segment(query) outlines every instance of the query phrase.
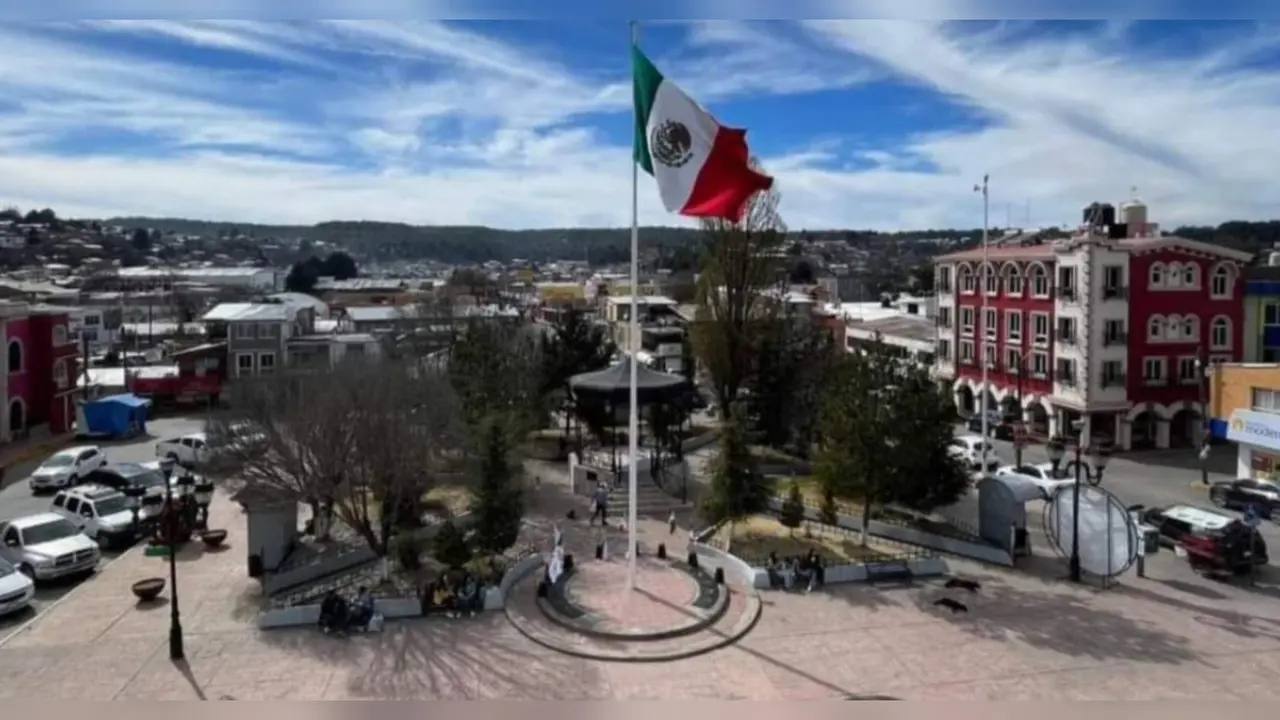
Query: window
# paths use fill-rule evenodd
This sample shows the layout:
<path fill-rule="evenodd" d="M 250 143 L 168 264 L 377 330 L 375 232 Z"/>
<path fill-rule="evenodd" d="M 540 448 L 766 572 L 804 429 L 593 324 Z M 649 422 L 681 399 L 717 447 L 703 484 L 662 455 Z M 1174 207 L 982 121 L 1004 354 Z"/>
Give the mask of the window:
<path fill-rule="evenodd" d="M 985 289 L 985 293 L 989 296 L 997 295 L 999 290 L 999 277 L 997 272 L 993 265 L 987 264 L 984 269 Z"/>
<path fill-rule="evenodd" d="M 277 323 L 265 323 L 259 325 L 258 332 L 258 337 L 263 338 L 279 338 L 281 335 L 281 326 Z"/>
<path fill-rule="evenodd" d="M 1146 358 L 1144 361 L 1144 379 L 1147 384 L 1164 384 L 1166 377 L 1167 362 L 1166 358 L 1159 357 L 1157 358 Z"/>
<path fill-rule="evenodd" d="M 1165 340 L 1176 340 L 1182 337 L 1183 325 L 1181 316 L 1175 314 L 1166 317 L 1164 325 Z"/>
<path fill-rule="evenodd" d="M 1031 284 L 1032 294 L 1036 297 L 1044 298 L 1049 296 L 1049 281 L 1047 272 L 1043 265 L 1036 263 L 1031 265 L 1029 271 L 1031 279 Z"/>
<path fill-rule="evenodd" d="M 69 340 L 67 328 L 65 325 L 59 324 L 53 327 L 52 336 L 52 342 L 55 347 L 59 347 L 68 344 Z"/>
<path fill-rule="evenodd" d="M 1056 366 L 1055 381 L 1062 385 L 1071 386 L 1076 386 L 1075 361 L 1059 357 L 1056 362 Z"/>
<path fill-rule="evenodd" d="M 254 356 L 249 353 L 240 353 L 236 355 L 236 376 L 248 376 L 253 374 L 254 366 Z"/>
<path fill-rule="evenodd" d="M 1108 387 L 1123 386 L 1125 381 L 1124 376 L 1124 365 L 1122 361 L 1103 361 L 1101 369 L 1101 383 L 1103 388 Z"/>
<path fill-rule="evenodd" d="M 1023 291 L 1023 279 L 1020 271 L 1017 265 L 1011 263 L 1006 266 L 1007 270 L 1006 277 L 1006 294 L 1013 296 L 1020 296 Z"/>
<path fill-rule="evenodd" d="M 1031 313 L 1033 328 L 1033 341 L 1038 344 L 1047 344 L 1049 340 L 1049 316 L 1045 313 Z"/>
<path fill-rule="evenodd" d="M 1181 263 L 1173 262 L 1168 265 L 1165 278 L 1165 286 L 1168 288 L 1179 288 L 1182 286 L 1183 272 Z"/>
<path fill-rule="evenodd" d="M 1019 311 L 1006 311 L 1007 339 L 1013 341 L 1021 341 L 1022 337 L 1022 313 Z"/>
<path fill-rule="evenodd" d="M 1159 263 L 1153 263 L 1149 269 L 1149 288 L 1154 289 L 1164 288 L 1165 272 L 1165 268 L 1163 264 Z"/>
<path fill-rule="evenodd" d="M 1124 282 L 1122 266 L 1110 265 L 1104 267 L 1103 278 L 1104 297 L 1113 297 L 1122 287 Z"/>
<path fill-rule="evenodd" d="M 8 372 L 11 374 L 21 373 L 25 370 L 24 363 L 24 349 L 21 340 L 15 338 L 11 340 L 8 345 Z"/>
<path fill-rule="evenodd" d="M 940 327 L 948 328 L 952 327 L 952 313 L 950 307 L 942 307 L 938 309 L 938 323 Z"/>
<path fill-rule="evenodd" d="M 254 333 L 256 326 L 252 323 L 241 323 L 232 323 L 232 330 L 233 338 L 240 339 L 251 339 L 255 337 Z"/>
<path fill-rule="evenodd" d="M 260 374 L 268 374 L 275 370 L 275 353 L 260 353 L 258 356 L 258 366 Z"/>
<path fill-rule="evenodd" d="M 92 314 L 84 316 L 83 321 L 83 325 L 90 327 L 96 327 L 101 325 L 102 321 L 101 316 Z"/>
<path fill-rule="evenodd" d="M 997 366 L 996 359 L 996 348 L 991 345 L 984 345 L 983 351 L 985 363 L 988 368 L 994 368 Z"/>
<path fill-rule="evenodd" d="M 1218 299 L 1229 299 L 1232 295 L 1232 288 L 1233 272 L 1231 266 L 1224 264 L 1218 264 L 1214 270 L 1211 279 L 1211 297 Z"/>
<path fill-rule="evenodd" d="M 950 266 L 941 266 L 937 270 L 935 283 L 939 292 L 947 293 L 951 293 L 951 282 L 952 272 Z"/>
<path fill-rule="evenodd" d="M 1073 345 L 1077 344 L 1077 332 L 1076 321 L 1074 318 L 1064 317 L 1058 319 L 1058 327 L 1057 340 L 1068 345 Z"/>
<path fill-rule="evenodd" d="M 998 330 L 997 310 L 993 308 L 987 308 L 984 312 L 984 321 L 983 321 L 985 337 L 993 340 L 997 338 Z"/>
<path fill-rule="evenodd" d="M 67 387 L 69 381 L 67 368 L 64 360 L 59 359 L 55 362 L 53 370 L 53 379 L 57 388 L 62 389 Z"/>
<path fill-rule="evenodd" d="M 82 337 L 89 343 L 96 343 L 99 338 L 97 329 L 84 329 L 81 333 Z"/>
<path fill-rule="evenodd" d="M 1210 343 L 1211 348 L 1216 349 L 1230 349 L 1232 345 L 1231 342 L 1231 323 L 1229 319 L 1225 317 L 1219 316 L 1212 321 Z"/>
<path fill-rule="evenodd" d="M 1164 339 L 1164 322 L 1163 318 L 1157 316 L 1149 319 L 1148 324 L 1148 340 L 1153 341 L 1160 341 Z"/>
<path fill-rule="evenodd" d="M 975 362 L 974 349 L 974 343 L 971 341 L 962 341 L 959 343 L 960 355 L 960 362 L 966 364 L 972 364 Z"/>
<path fill-rule="evenodd" d="M 1198 382 L 1199 376 L 1197 365 L 1197 358 L 1193 357 L 1180 357 L 1178 363 L 1178 377 L 1180 382 L 1184 384 L 1194 384 Z"/>
<path fill-rule="evenodd" d="M 1183 318 L 1182 323 L 1182 339 L 1199 341 L 1199 329 L 1198 318 L 1193 315 L 1188 315 Z"/>
<path fill-rule="evenodd" d="M 79 513 L 80 501 L 74 497 L 68 497 L 65 506 L 66 510 L 72 513 Z"/>
<path fill-rule="evenodd" d="M 958 271 L 960 291 L 965 294 L 974 294 L 976 287 L 976 280 L 971 266 L 967 265 L 961 265 Z"/>
<path fill-rule="evenodd" d="M 1046 376 L 1048 371 L 1048 354 L 1043 352 L 1034 352 L 1032 355 L 1032 374 L 1042 378 Z"/>
<path fill-rule="evenodd" d="M 1021 370 L 1022 356 L 1019 350 L 1015 348 L 1007 348 L 1005 351 L 1005 370 L 1010 373 L 1015 374 L 1020 374 Z"/>
<path fill-rule="evenodd" d="M 946 339 L 938 340 L 938 351 L 940 358 L 946 361 L 950 361 L 952 360 L 950 347 L 951 341 Z"/>
<path fill-rule="evenodd" d="M 1123 345 L 1127 340 L 1124 329 L 1124 321 L 1120 320 L 1106 320 L 1104 323 L 1103 340 L 1103 346 Z"/>
<path fill-rule="evenodd" d="M 1270 389 L 1254 388 L 1252 391 L 1252 409 L 1258 411 L 1276 413 L 1280 414 L 1280 391 Z"/>
<path fill-rule="evenodd" d="M 1074 267 L 1060 267 L 1058 270 L 1058 293 L 1059 297 L 1070 300 L 1076 299 L 1076 276 Z"/>
<path fill-rule="evenodd" d="M 1200 269 L 1198 263 L 1188 263 L 1183 266 L 1182 273 L 1182 281 L 1183 287 L 1190 289 L 1195 289 L 1199 288 L 1200 282 Z"/>
<path fill-rule="evenodd" d="M 975 315 L 975 310 L 971 307 L 965 307 L 960 310 L 961 331 L 963 335 L 974 335 Z"/>

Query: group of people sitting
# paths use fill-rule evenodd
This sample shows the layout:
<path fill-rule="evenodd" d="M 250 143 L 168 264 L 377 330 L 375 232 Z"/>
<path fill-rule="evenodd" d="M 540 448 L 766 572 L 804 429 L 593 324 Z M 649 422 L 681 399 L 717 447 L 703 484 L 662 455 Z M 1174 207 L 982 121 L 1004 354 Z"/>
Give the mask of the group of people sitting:
<path fill-rule="evenodd" d="M 448 617 L 474 616 L 484 610 L 484 587 L 476 576 L 467 572 L 460 581 L 446 573 L 426 587 L 423 596 L 423 614 L 443 613 Z"/>
<path fill-rule="evenodd" d="M 789 556 L 780 561 L 775 551 L 770 553 L 766 569 L 768 573 L 772 587 L 782 587 L 787 590 L 795 589 L 801 583 L 805 583 L 805 592 L 810 592 L 824 583 L 824 564 L 822 558 L 812 548 L 804 558 Z"/>
<path fill-rule="evenodd" d="M 375 616 L 375 607 L 374 600 L 367 587 L 358 588 L 356 600 L 349 602 L 335 590 L 328 593 L 322 602 L 320 607 L 319 628 L 326 634 L 344 635 L 351 630 L 367 631 Z"/>

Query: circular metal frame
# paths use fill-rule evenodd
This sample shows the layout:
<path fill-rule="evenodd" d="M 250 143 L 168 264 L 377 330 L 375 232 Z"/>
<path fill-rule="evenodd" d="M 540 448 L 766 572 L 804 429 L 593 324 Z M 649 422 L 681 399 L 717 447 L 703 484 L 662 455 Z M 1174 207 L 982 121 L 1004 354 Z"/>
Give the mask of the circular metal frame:
<path fill-rule="evenodd" d="M 1130 540 L 1130 550 L 1127 561 L 1121 566 L 1113 568 L 1109 575 L 1094 573 L 1089 574 L 1110 579 L 1120 576 L 1129 570 L 1138 558 L 1138 544 L 1141 540 L 1135 521 L 1125 505 L 1112 493 L 1095 485 L 1089 485 L 1090 489 L 1106 496 L 1108 505 L 1119 510 L 1124 518 Z M 1070 547 L 1061 547 L 1055 521 L 1056 515 L 1055 509 L 1057 501 L 1071 502 L 1071 494 L 1074 490 L 1074 485 L 1067 485 L 1057 488 L 1045 504 L 1042 519 L 1044 532 L 1050 544 L 1061 557 L 1068 560 L 1070 556 Z"/>

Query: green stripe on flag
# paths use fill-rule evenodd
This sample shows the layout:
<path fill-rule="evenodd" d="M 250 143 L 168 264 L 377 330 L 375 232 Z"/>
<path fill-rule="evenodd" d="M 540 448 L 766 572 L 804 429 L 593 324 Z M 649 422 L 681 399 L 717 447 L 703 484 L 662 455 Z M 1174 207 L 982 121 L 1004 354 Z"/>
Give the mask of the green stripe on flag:
<path fill-rule="evenodd" d="M 632 50 L 634 113 L 635 118 L 634 159 L 646 173 L 653 175 L 653 166 L 648 144 L 647 131 L 648 119 L 653 107 L 655 97 L 663 80 L 662 75 L 637 46 L 633 45 Z"/>

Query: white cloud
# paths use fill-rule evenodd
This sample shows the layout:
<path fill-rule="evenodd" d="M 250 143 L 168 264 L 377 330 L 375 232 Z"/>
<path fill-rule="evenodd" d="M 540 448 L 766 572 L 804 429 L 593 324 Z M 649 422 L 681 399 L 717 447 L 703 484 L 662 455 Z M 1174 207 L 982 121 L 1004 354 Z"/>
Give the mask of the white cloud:
<path fill-rule="evenodd" d="M 630 88 L 617 70 L 570 66 L 567 53 L 523 47 L 447 24 L 406 22 L 257 23 L 242 21 L 104 21 L 90 25 L 22 26 L 0 29 L 0 201 L 84 215 L 142 214 L 297 223 L 352 218 L 511 227 L 625 224 L 630 218 L 630 149 L 609 143 L 599 128 L 627 126 Z M 654 56 L 677 82 L 708 103 L 783 94 L 802 104 L 805 94 L 891 77 L 941 92 L 990 122 L 984 129 L 931 133 L 886 148 L 855 146 L 832 137 L 812 138 L 785 156 L 764 159 L 783 191 L 783 212 L 792 227 L 974 227 L 982 221 L 972 182 L 991 172 L 994 221 L 1003 224 L 1008 203 L 1017 219 L 1028 202 L 1038 223 L 1071 221 L 1093 199 L 1120 199 L 1135 184 L 1163 224 L 1268 217 L 1280 184 L 1274 173 L 1280 154 L 1270 137 L 1280 122 L 1280 75 L 1254 61 L 1276 46 L 1271 28 L 1218 39 L 1213 50 L 1193 58 L 1134 49 L 1121 22 L 1093 35 L 1038 38 L 1017 22 L 977 31 L 967 26 L 872 21 L 775 26 L 729 23 L 691 23 L 684 46 Z M 108 52 L 103 42 L 130 35 L 278 63 L 289 70 L 277 76 L 198 65 L 188 56 Z M 647 184 L 641 193 L 643 222 L 673 224 L 681 221 L 664 213 Z M 100 144 L 102 134 L 124 134 L 133 141 L 114 150 Z"/>

